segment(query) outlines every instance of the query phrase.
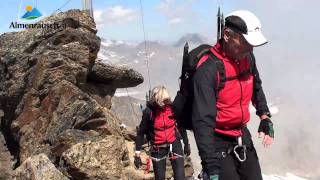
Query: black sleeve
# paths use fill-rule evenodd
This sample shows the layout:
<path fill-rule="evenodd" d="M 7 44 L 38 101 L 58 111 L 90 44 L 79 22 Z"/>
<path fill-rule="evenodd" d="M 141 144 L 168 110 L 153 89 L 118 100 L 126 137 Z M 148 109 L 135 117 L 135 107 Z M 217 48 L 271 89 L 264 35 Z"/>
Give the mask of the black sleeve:
<path fill-rule="evenodd" d="M 147 108 L 143 111 L 142 118 L 142 119 L 140 123 L 135 142 L 136 146 L 136 151 L 140 151 L 142 148 L 142 147 L 144 140 L 144 136 L 147 132 L 148 127 L 148 123 L 149 115 L 151 110 L 148 108 Z"/>
<path fill-rule="evenodd" d="M 253 94 L 252 99 L 252 103 L 253 105 L 256 109 L 256 113 L 259 117 L 260 116 L 264 114 L 269 116 L 270 118 L 271 116 L 267 103 L 266 99 L 262 86 L 262 82 L 260 78 L 259 74 L 255 61 L 253 54 L 252 55 L 253 67 L 254 81 Z"/>
<path fill-rule="evenodd" d="M 189 142 L 186 129 L 182 127 L 179 127 L 178 125 L 178 129 L 184 144 L 185 145 L 189 144 Z"/>
<path fill-rule="evenodd" d="M 210 175 L 217 174 L 219 170 L 219 165 L 218 158 L 215 153 L 214 138 L 214 129 L 216 125 L 216 106 L 215 83 L 217 71 L 214 61 L 209 59 L 199 67 L 196 72 L 193 78 L 193 82 L 194 98 L 193 104 L 192 119 L 194 134 L 197 145 L 202 162 L 203 167 L 206 172 Z"/>

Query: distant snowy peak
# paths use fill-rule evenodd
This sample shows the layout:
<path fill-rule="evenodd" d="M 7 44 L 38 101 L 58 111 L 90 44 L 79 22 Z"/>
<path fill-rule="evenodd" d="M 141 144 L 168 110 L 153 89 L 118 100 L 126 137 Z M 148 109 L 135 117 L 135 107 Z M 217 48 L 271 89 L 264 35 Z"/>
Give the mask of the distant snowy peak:
<path fill-rule="evenodd" d="M 144 41 L 140 43 L 136 46 L 136 48 L 141 50 L 145 50 L 146 47 L 147 51 L 151 49 L 162 49 L 166 47 L 165 45 L 166 44 L 160 41 Z"/>
<path fill-rule="evenodd" d="M 207 38 L 199 34 L 195 33 L 189 33 L 185 35 L 180 38 L 174 45 L 175 47 L 179 47 L 184 46 L 187 41 L 190 44 L 202 44 L 206 42 L 207 40 Z"/>
<path fill-rule="evenodd" d="M 98 60 L 102 61 L 103 63 L 112 64 L 116 64 L 120 62 L 121 60 L 126 59 L 124 58 L 126 57 L 117 55 L 117 53 L 113 51 L 99 51 L 98 56 Z"/>
<path fill-rule="evenodd" d="M 127 97 L 135 95 L 139 93 L 140 92 L 134 91 L 130 91 L 130 92 L 124 89 L 117 89 L 114 96 L 119 97 L 127 96 Z"/>
<path fill-rule="evenodd" d="M 114 43 L 112 40 L 104 40 L 106 41 L 101 41 L 101 46 L 108 47 L 112 46 Z"/>
<path fill-rule="evenodd" d="M 154 57 L 156 53 L 152 51 L 153 52 L 147 52 L 147 56 L 145 52 L 146 51 L 138 51 L 137 54 L 138 57 L 143 57 L 150 58 Z"/>
<path fill-rule="evenodd" d="M 113 47 L 121 45 L 129 46 L 133 47 L 138 45 L 138 43 L 131 42 L 127 42 L 120 40 L 103 39 L 102 39 L 101 40 L 101 46 L 106 47 Z"/>

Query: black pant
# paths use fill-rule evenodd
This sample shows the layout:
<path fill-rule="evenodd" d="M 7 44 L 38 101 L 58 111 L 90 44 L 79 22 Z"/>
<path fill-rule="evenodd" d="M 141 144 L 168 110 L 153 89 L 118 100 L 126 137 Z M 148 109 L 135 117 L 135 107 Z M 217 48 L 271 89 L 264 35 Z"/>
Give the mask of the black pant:
<path fill-rule="evenodd" d="M 219 178 L 219 180 L 262 180 L 261 170 L 260 167 L 257 155 L 255 150 L 253 149 L 254 150 L 247 151 L 247 157 L 246 161 L 242 162 L 241 162 L 236 158 L 234 154 L 225 157 L 221 162 L 221 168 Z"/>
<path fill-rule="evenodd" d="M 252 141 L 250 131 L 246 128 L 244 128 L 242 137 L 243 143 L 247 147 L 246 154 L 246 159 L 244 162 L 240 162 L 236 156 L 233 151 L 233 147 L 238 143 L 234 138 L 230 138 L 222 136 L 217 134 L 215 139 L 216 149 L 216 153 L 219 154 L 220 159 L 220 163 L 219 180 L 262 180 L 261 170 L 257 154 Z M 222 155 L 222 152 L 228 152 L 229 149 L 230 154 Z M 233 152 L 230 152 L 231 148 Z M 240 155 L 243 152 L 239 152 Z"/>
<path fill-rule="evenodd" d="M 175 180 L 183 180 L 185 179 L 184 168 L 184 158 L 182 157 L 176 157 L 175 159 L 171 159 L 171 162 Z M 164 180 L 165 178 L 166 164 L 166 159 L 162 159 L 164 160 L 158 161 L 153 160 L 153 167 L 155 175 L 155 180 Z M 160 159 L 168 155 L 169 151 L 169 147 L 161 147 L 157 148 L 152 148 L 151 155 L 152 157 Z M 177 154 L 183 156 L 183 151 L 182 146 L 180 140 L 176 140 L 172 145 L 172 151 Z"/>

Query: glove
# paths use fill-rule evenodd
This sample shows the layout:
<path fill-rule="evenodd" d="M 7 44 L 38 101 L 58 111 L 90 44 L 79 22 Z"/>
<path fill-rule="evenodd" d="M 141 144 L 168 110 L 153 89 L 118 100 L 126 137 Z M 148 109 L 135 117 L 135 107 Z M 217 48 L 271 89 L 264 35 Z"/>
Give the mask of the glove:
<path fill-rule="evenodd" d="M 258 130 L 259 133 L 262 132 L 266 135 L 268 135 L 273 138 L 274 138 L 274 132 L 273 125 L 272 121 L 268 118 L 267 119 L 261 120 L 260 123 Z"/>
<path fill-rule="evenodd" d="M 209 180 L 219 180 L 219 176 L 217 175 L 210 175 Z"/>
<path fill-rule="evenodd" d="M 219 180 L 219 176 L 217 175 L 212 175 L 208 176 L 208 174 L 202 170 L 198 176 L 198 179 L 207 180 Z"/>
<path fill-rule="evenodd" d="M 142 166 L 142 162 L 140 156 L 134 156 L 134 164 L 137 169 L 138 169 Z"/>
<path fill-rule="evenodd" d="M 190 144 L 186 144 L 184 147 L 184 153 L 186 156 L 190 156 L 191 153 Z"/>

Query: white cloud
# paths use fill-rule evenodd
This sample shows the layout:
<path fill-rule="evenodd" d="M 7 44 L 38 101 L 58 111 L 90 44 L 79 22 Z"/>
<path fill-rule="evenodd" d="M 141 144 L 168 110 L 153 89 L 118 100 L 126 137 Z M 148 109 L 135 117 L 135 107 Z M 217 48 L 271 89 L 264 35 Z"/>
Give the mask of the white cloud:
<path fill-rule="evenodd" d="M 174 18 L 169 20 L 169 24 L 178 24 L 182 22 L 183 20 L 180 18 Z"/>
<path fill-rule="evenodd" d="M 130 8 L 126 8 L 121 6 L 114 6 L 112 7 L 108 7 L 107 9 L 103 10 L 95 10 L 94 13 L 94 17 L 96 22 L 98 26 L 109 25 L 118 25 L 127 24 L 133 22 L 134 22 L 138 19 L 139 15 L 139 13 L 135 10 Z"/>
<path fill-rule="evenodd" d="M 94 13 L 94 18 L 97 25 L 98 26 L 102 25 L 103 21 L 103 20 L 102 16 L 103 12 L 102 10 L 95 10 Z"/>
<path fill-rule="evenodd" d="M 194 18 L 195 13 L 192 10 L 192 4 L 196 1 L 194 0 L 183 0 L 185 1 L 179 0 L 163 0 L 156 8 L 157 11 L 162 14 L 168 18 L 168 24 L 180 24 L 184 22 L 188 19 Z"/>

